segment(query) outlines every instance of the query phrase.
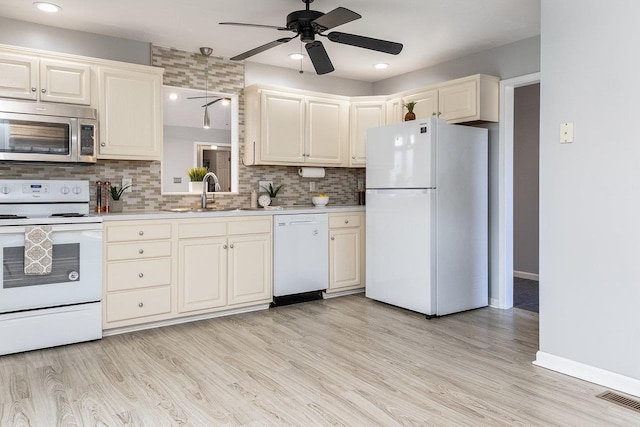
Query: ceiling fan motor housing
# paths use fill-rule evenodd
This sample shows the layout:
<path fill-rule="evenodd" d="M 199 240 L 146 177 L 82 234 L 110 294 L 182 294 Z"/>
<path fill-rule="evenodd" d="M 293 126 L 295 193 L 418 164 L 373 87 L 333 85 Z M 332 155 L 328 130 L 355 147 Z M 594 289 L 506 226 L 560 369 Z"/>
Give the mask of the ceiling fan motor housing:
<path fill-rule="evenodd" d="M 322 12 L 310 10 L 301 10 L 299 11 L 294 11 L 287 16 L 287 28 L 300 34 L 302 42 L 307 43 L 311 42 L 315 40 L 315 34 L 326 30 L 322 27 L 311 23 L 325 14 Z"/>

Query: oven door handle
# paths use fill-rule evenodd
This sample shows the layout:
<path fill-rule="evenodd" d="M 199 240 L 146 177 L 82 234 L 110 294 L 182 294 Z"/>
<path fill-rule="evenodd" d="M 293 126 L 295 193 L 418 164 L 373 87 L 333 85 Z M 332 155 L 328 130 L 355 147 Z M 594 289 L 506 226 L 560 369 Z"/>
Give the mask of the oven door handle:
<path fill-rule="evenodd" d="M 103 228 L 102 223 L 89 223 L 85 224 L 50 224 L 53 232 L 64 232 L 71 231 L 69 232 L 86 231 L 102 231 Z M 25 234 L 27 226 L 8 226 L 6 227 L 0 227 L 0 234 Z"/>

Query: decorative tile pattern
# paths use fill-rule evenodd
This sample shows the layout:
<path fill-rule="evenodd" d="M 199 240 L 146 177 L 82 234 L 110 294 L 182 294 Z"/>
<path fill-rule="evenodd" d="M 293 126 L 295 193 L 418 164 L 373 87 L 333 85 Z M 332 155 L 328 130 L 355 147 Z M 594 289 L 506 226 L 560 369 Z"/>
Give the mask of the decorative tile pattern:
<path fill-rule="evenodd" d="M 6 179 L 86 179 L 94 183 L 98 180 L 108 180 L 119 186 L 123 178 L 132 178 L 133 190 L 123 196 L 124 210 L 155 210 L 178 207 L 197 206 L 200 200 L 198 195 L 161 195 L 161 163 L 144 161 L 100 160 L 94 165 L 70 165 L 0 162 L 0 177 Z M 208 88 L 213 91 L 239 94 L 240 160 L 243 156 L 244 146 L 244 64 L 216 58 L 206 58 L 199 54 L 153 45 L 152 50 L 152 65 L 165 68 L 164 85 L 201 89 L 205 88 L 205 66 L 208 60 Z M 309 179 L 303 179 L 297 175 L 298 167 L 264 166 L 246 166 L 239 164 L 239 195 L 218 195 L 215 202 L 222 207 L 243 207 L 249 205 L 251 189 L 258 190 L 258 181 L 271 180 L 276 185 L 285 184 L 278 196 L 280 205 L 311 205 L 311 194 L 309 190 Z M 317 193 L 324 192 L 329 194 L 331 205 L 357 205 L 357 180 L 364 180 L 365 169 L 327 168 L 325 178 L 314 180 L 317 184 Z M 91 192 L 91 203 L 95 208 L 95 191 Z"/>

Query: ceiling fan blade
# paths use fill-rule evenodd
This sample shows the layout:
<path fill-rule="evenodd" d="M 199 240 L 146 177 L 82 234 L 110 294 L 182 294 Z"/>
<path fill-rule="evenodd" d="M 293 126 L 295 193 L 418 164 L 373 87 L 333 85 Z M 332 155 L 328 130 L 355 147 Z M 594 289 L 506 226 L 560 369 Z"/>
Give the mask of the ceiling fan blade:
<path fill-rule="evenodd" d="M 230 58 L 230 60 L 237 61 L 245 59 L 267 50 L 277 46 L 284 43 L 288 42 L 297 36 L 287 38 L 282 38 L 269 43 L 263 45 L 248 51 Z"/>
<path fill-rule="evenodd" d="M 224 25 L 243 26 L 250 27 L 265 28 L 274 29 L 284 31 L 288 31 L 289 29 L 285 27 L 274 26 L 270 25 L 256 24 L 247 23 L 229 22 L 220 22 L 219 25 Z"/>
<path fill-rule="evenodd" d="M 341 7 L 335 9 L 312 21 L 312 25 L 322 27 L 317 30 L 321 32 L 347 23 L 361 18 L 361 15 L 348 9 Z"/>
<path fill-rule="evenodd" d="M 314 41 L 306 44 L 306 49 L 317 74 L 320 75 L 326 74 L 335 70 L 328 55 L 323 45 L 320 41 Z"/>
<path fill-rule="evenodd" d="M 330 32 L 327 36 L 330 40 L 334 42 L 363 48 L 382 52 L 395 55 L 399 54 L 403 50 L 403 45 L 399 43 L 362 36 L 352 34 L 337 32 Z"/>
<path fill-rule="evenodd" d="M 203 109 L 205 107 L 211 106 L 211 105 L 216 103 L 222 100 L 224 98 L 219 98 L 217 99 L 216 99 L 204 105 L 202 105 Z"/>

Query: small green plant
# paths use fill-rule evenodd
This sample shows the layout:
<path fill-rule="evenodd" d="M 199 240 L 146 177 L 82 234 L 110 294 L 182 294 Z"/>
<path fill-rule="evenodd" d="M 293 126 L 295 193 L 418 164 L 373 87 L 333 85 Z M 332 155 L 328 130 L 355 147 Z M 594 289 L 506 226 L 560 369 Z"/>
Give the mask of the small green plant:
<path fill-rule="evenodd" d="M 125 190 L 131 186 L 132 185 L 126 185 L 124 186 L 119 188 L 116 186 L 110 186 L 110 190 L 111 198 L 114 200 L 120 200 Z"/>
<path fill-rule="evenodd" d="M 416 102 L 409 102 L 405 104 L 403 104 L 403 106 L 408 109 L 406 110 L 410 113 L 413 113 L 414 108 L 416 104 Z"/>
<path fill-rule="evenodd" d="M 275 198 L 280 190 L 283 186 L 283 184 L 274 187 L 271 183 L 267 186 L 261 186 L 267 193 L 271 198 Z"/>
<path fill-rule="evenodd" d="M 201 182 L 208 171 L 208 168 L 202 167 L 194 167 L 187 170 L 188 175 L 191 182 Z"/>

